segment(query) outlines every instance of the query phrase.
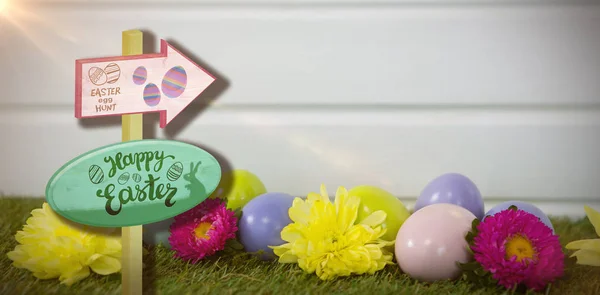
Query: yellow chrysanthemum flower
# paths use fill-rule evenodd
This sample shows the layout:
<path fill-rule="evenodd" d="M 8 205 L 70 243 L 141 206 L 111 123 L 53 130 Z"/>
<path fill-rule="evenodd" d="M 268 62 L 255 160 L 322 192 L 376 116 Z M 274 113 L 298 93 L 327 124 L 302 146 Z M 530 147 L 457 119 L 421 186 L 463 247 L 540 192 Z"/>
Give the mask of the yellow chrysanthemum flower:
<path fill-rule="evenodd" d="M 323 280 L 354 274 L 372 274 L 384 268 L 386 264 L 392 264 L 393 254 L 386 250 L 386 246 L 394 245 L 394 241 L 385 241 L 380 238 L 386 233 L 380 224 L 386 220 L 386 213 L 382 211 L 376 211 L 359 223 L 355 224 L 357 218 L 360 202 L 358 197 L 348 195 L 347 190 L 343 187 L 338 188 L 334 203 L 331 203 L 324 185 L 321 185 L 321 194 L 310 193 L 305 201 L 300 198 L 295 199 L 289 213 L 292 222 L 281 231 L 281 238 L 288 243 L 278 246 L 271 247 L 279 258 L 279 263 L 298 263 L 299 267 L 308 273 L 316 273 L 319 278 Z"/>
<path fill-rule="evenodd" d="M 31 212 L 32 216 L 27 219 L 22 231 L 18 231 L 15 236 L 18 243 L 14 250 L 7 254 L 16 268 L 24 268 L 32 272 L 34 276 L 40 279 L 48 279 L 59 278 L 60 282 L 68 286 L 89 276 L 91 270 L 102 275 L 106 275 L 119 272 L 121 268 L 121 240 L 118 228 L 97 228 L 76 224 L 55 213 L 45 202 L 41 208 L 35 209 Z"/>
<path fill-rule="evenodd" d="M 571 257 L 577 257 L 577 263 L 583 265 L 600 266 L 600 239 L 587 239 L 585 240 L 573 241 L 566 245 L 566 248 L 570 250 L 578 250 L 573 253 Z M 585 211 L 589 220 L 595 228 L 596 233 L 600 238 L 600 212 L 594 210 L 590 207 L 584 206 Z"/>

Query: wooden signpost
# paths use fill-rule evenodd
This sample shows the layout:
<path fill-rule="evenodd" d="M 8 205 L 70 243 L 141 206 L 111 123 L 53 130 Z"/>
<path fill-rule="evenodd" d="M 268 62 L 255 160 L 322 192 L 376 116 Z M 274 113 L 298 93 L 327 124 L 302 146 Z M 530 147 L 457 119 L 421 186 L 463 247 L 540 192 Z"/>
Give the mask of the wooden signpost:
<path fill-rule="evenodd" d="M 132 30 L 123 32 L 122 56 L 114 57 L 76 60 L 75 117 L 80 118 L 110 116 L 122 116 L 122 143 L 108 145 L 85 153 L 68 162 L 53 175 L 46 187 L 46 198 L 52 209 L 66 218 L 81 224 L 102 227 L 122 227 L 122 293 L 129 295 L 142 294 L 142 225 L 170 218 L 192 208 L 204 200 L 216 189 L 221 177 L 221 168 L 216 159 L 207 152 L 195 146 L 172 140 L 143 140 L 143 113 L 160 112 L 160 127 L 163 128 L 216 79 L 165 41 L 161 41 L 161 52 L 157 54 L 143 54 L 143 36 L 141 31 Z"/>

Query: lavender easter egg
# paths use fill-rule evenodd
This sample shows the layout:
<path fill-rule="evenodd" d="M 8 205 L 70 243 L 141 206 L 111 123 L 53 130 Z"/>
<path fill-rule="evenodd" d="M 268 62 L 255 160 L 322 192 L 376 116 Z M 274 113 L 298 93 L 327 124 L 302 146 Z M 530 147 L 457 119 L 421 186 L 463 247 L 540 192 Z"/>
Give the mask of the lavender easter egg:
<path fill-rule="evenodd" d="M 238 224 L 240 242 L 244 247 L 246 252 L 255 253 L 259 251 L 263 253 L 259 258 L 265 260 L 273 259 L 276 257 L 273 251 L 269 246 L 278 246 L 286 243 L 281 238 L 281 232 L 283 228 L 292 222 L 288 214 L 288 210 L 292 205 L 294 197 L 288 194 L 273 192 L 263 194 L 252 199 L 242 208 L 242 214 Z"/>
<path fill-rule="evenodd" d="M 537 217 L 547 226 L 554 232 L 554 229 L 552 223 L 546 214 L 542 210 L 535 206 L 529 203 L 518 201 L 508 201 L 497 205 L 491 208 L 485 215 L 484 220 L 488 216 L 492 216 L 496 214 L 513 206 L 517 207 L 517 209 L 522 210 L 529 213 L 534 215 Z"/>
<path fill-rule="evenodd" d="M 484 215 L 484 203 L 480 192 L 475 184 L 466 176 L 456 173 L 448 173 L 440 176 L 431 181 L 423 190 L 417 200 L 413 210 L 417 211 L 429 205 L 442 203 L 458 205 L 468 210 L 475 215 L 478 219 L 482 219 Z"/>

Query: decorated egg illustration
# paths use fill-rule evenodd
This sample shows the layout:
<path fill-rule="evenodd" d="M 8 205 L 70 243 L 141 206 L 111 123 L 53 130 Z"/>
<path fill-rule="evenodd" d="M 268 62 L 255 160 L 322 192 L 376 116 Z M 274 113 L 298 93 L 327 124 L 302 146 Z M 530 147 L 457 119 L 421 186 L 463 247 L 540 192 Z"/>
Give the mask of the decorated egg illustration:
<path fill-rule="evenodd" d="M 89 69 L 88 74 L 91 82 L 95 85 L 99 86 L 105 84 L 107 81 L 107 76 L 105 72 L 100 68 L 96 67 L 93 67 Z"/>
<path fill-rule="evenodd" d="M 122 185 L 126 184 L 129 180 L 130 178 L 130 174 L 128 172 L 124 172 L 118 179 L 118 183 Z"/>
<path fill-rule="evenodd" d="M 170 181 L 176 181 L 182 175 L 183 171 L 183 164 L 180 162 L 175 162 L 167 171 L 167 179 Z"/>
<path fill-rule="evenodd" d="M 167 97 L 171 98 L 175 98 L 180 96 L 184 91 L 186 87 L 187 83 L 187 74 L 184 68 L 180 66 L 176 66 L 167 71 L 164 77 L 161 85 L 162 91 Z"/>
<path fill-rule="evenodd" d="M 133 80 L 136 85 L 141 85 L 146 82 L 147 76 L 147 71 L 145 67 L 141 66 L 134 71 L 133 76 Z"/>
<path fill-rule="evenodd" d="M 132 176 L 133 181 L 137 183 L 139 183 L 140 182 L 142 177 L 141 176 L 140 174 L 136 173 L 135 172 Z"/>
<path fill-rule="evenodd" d="M 120 75 L 120 69 L 118 65 L 114 63 L 110 63 L 105 67 L 104 72 L 106 73 L 107 79 L 107 83 L 112 84 L 116 82 L 119 79 Z"/>
<path fill-rule="evenodd" d="M 102 169 L 97 165 L 91 165 L 89 169 L 89 178 L 92 183 L 97 184 L 101 183 L 104 179 L 104 173 Z"/>
<path fill-rule="evenodd" d="M 143 98 L 145 102 L 148 106 L 157 106 L 160 101 L 160 90 L 155 84 L 151 83 L 147 85 L 146 86 L 143 92 Z"/>

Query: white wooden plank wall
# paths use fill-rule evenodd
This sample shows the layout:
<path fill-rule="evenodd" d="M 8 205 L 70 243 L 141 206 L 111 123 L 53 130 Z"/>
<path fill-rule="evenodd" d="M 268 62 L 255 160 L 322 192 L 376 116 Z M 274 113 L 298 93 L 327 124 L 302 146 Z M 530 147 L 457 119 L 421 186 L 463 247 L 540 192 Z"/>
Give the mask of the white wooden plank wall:
<path fill-rule="evenodd" d="M 466 1 L 272 0 L 268 1 L 140 0 L 56 0 L 12 1 L 12 6 L 0 19 L 0 190 L 6 195 L 43 196 L 47 180 L 63 163 L 88 150 L 120 140 L 119 118 L 79 121 L 74 118 L 74 60 L 80 58 L 120 55 L 121 30 L 145 29 L 148 50 L 155 53 L 160 38 L 168 39 L 218 76 L 219 80 L 165 130 L 157 128 L 157 116 L 146 116 L 146 137 L 170 138 L 199 144 L 226 160 L 228 167 L 249 169 L 261 177 L 270 191 L 282 191 L 301 196 L 318 189 L 322 181 L 333 191 L 339 185 L 372 184 L 388 189 L 410 205 L 429 180 L 444 172 L 461 172 L 475 180 L 490 206 L 506 199 L 530 200 L 552 214 L 583 215 L 583 204 L 600 207 L 600 1 Z"/>

